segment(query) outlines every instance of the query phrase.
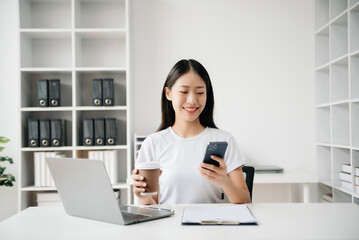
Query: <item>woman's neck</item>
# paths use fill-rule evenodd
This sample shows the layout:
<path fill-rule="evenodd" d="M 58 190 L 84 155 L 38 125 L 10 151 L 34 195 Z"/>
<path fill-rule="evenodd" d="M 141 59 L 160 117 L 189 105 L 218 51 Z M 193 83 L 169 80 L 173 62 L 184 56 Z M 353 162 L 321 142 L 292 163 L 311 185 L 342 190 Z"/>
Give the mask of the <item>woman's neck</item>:
<path fill-rule="evenodd" d="M 181 121 L 175 121 L 174 125 L 172 126 L 172 130 L 179 136 L 183 138 L 187 138 L 194 137 L 200 134 L 205 128 L 200 122 L 198 118 L 198 121 L 191 122 Z"/>

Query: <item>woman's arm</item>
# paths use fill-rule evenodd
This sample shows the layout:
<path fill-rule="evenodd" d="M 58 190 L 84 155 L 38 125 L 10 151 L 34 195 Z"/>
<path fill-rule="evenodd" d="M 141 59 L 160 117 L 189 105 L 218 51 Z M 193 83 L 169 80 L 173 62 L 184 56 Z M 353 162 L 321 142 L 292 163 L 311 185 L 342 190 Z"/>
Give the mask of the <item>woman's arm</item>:
<path fill-rule="evenodd" d="M 226 194 L 228 198 L 231 203 L 250 203 L 251 201 L 249 192 L 246 184 L 244 178 L 243 174 L 242 167 L 239 167 L 228 174 L 226 172 L 226 166 L 223 159 L 212 155 L 211 158 L 219 162 L 221 166 L 217 167 L 211 164 L 201 163 L 199 170 L 201 175 L 211 181 L 217 186 L 222 188 L 222 189 Z"/>

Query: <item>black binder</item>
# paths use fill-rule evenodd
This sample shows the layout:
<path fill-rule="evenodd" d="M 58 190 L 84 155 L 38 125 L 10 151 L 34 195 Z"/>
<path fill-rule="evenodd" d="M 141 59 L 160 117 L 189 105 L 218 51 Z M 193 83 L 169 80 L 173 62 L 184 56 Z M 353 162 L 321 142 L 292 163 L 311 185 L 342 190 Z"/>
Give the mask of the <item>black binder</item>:
<path fill-rule="evenodd" d="M 102 99 L 103 101 L 103 80 L 101 79 L 93 79 L 92 86 L 93 104 L 93 106 L 102 106 L 103 104 Z"/>
<path fill-rule="evenodd" d="M 38 80 L 38 106 L 41 107 L 48 107 L 48 80 Z"/>
<path fill-rule="evenodd" d="M 104 119 L 94 119 L 94 131 L 95 141 L 95 145 L 105 145 L 105 123 Z"/>
<path fill-rule="evenodd" d="M 51 121 L 50 119 L 51 127 L 51 146 L 53 147 L 57 147 L 64 146 L 65 144 L 65 120 L 59 119 L 52 119 Z"/>
<path fill-rule="evenodd" d="M 28 147 L 39 147 L 39 121 L 36 119 L 28 119 Z"/>
<path fill-rule="evenodd" d="M 114 118 L 108 118 L 110 119 L 105 119 L 105 129 L 106 145 L 116 145 L 116 119 Z"/>
<path fill-rule="evenodd" d="M 103 79 L 103 105 L 106 106 L 113 106 L 114 104 L 114 80 L 110 78 L 107 78 Z"/>
<path fill-rule="evenodd" d="M 52 79 L 50 80 L 49 81 L 49 105 L 50 107 L 54 107 L 61 106 L 60 99 L 60 80 L 58 79 Z"/>
<path fill-rule="evenodd" d="M 50 122 L 47 118 L 46 120 L 39 120 L 40 130 L 40 147 L 49 147 L 50 145 Z"/>
<path fill-rule="evenodd" d="M 94 120 L 92 119 L 87 119 L 83 120 L 83 145 L 86 146 L 93 146 L 94 144 Z"/>

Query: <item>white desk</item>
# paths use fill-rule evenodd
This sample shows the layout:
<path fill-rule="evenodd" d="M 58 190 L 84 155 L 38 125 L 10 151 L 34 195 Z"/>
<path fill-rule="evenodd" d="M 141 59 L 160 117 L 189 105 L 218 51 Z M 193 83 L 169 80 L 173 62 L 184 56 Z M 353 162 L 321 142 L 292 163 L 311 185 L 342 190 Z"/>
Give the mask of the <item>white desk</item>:
<path fill-rule="evenodd" d="M 114 239 L 118 240 L 127 239 L 144 239 L 140 235 L 152 240 L 171 239 L 203 239 L 207 240 L 216 239 L 298 239 L 359 239 L 359 206 L 351 203 L 338 203 L 334 204 L 318 203 L 289 203 L 285 204 L 252 204 L 248 205 L 258 222 L 259 226 L 185 226 L 181 224 L 183 205 L 177 205 L 172 208 L 176 211 L 175 217 L 167 218 L 126 226 L 117 225 L 68 216 L 62 208 L 41 208 L 31 207 L 0 223 L 0 238 L 6 240 L 28 240 L 57 239 L 61 240 L 74 239 L 98 240 L 103 239 L 109 240 Z"/>
<path fill-rule="evenodd" d="M 254 177 L 254 184 L 298 184 L 302 184 L 303 188 L 303 200 L 304 204 L 309 202 L 310 188 L 310 184 L 313 183 L 318 183 L 319 181 L 317 176 L 305 172 L 301 172 L 297 170 L 284 170 L 284 172 L 282 173 L 259 173 L 261 174 L 256 173 Z"/>

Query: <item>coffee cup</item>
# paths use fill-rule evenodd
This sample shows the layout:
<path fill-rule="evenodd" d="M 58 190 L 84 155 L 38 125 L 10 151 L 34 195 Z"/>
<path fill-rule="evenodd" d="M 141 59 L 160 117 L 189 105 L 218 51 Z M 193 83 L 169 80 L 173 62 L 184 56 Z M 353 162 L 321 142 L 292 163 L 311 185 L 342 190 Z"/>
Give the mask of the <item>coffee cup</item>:
<path fill-rule="evenodd" d="M 144 192 L 139 193 L 144 196 L 151 195 L 157 195 L 159 190 L 159 182 L 160 170 L 160 166 L 158 162 L 144 162 L 140 163 L 137 163 L 135 168 L 139 170 L 139 175 L 143 176 L 146 183 L 146 191 Z"/>

